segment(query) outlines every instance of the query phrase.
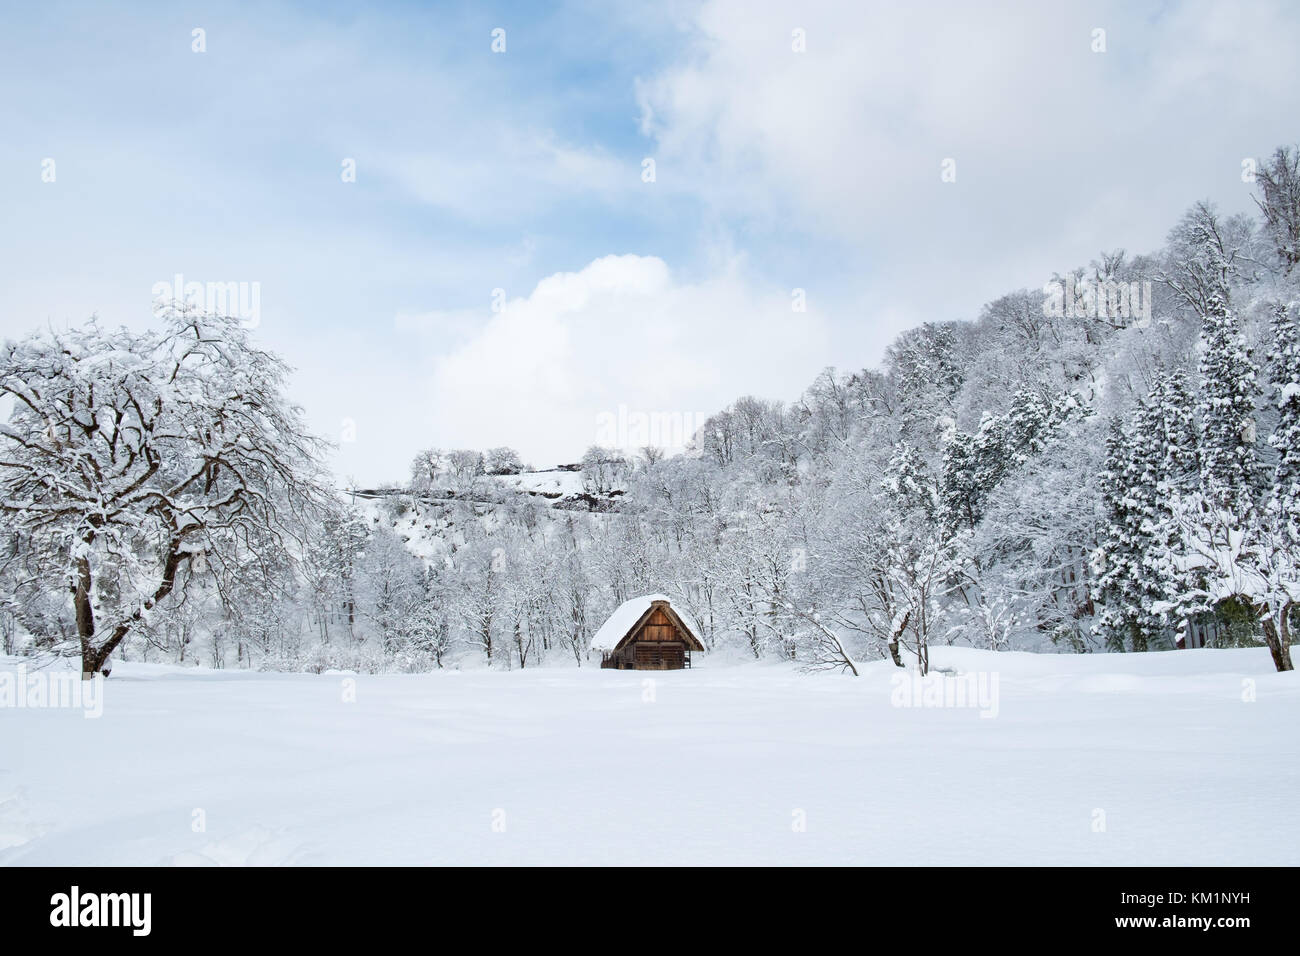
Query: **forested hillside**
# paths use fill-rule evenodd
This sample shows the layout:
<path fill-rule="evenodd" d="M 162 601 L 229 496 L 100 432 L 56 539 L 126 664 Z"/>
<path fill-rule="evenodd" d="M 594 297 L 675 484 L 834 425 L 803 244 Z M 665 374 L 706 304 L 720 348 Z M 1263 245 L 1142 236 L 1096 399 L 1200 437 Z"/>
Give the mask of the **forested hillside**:
<path fill-rule="evenodd" d="M 1268 643 L 1278 669 L 1291 669 L 1288 639 L 1300 586 L 1300 172 L 1296 150 L 1280 148 L 1257 175 L 1257 217 L 1225 216 L 1200 203 L 1173 225 L 1165 247 L 1139 256 L 1117 249 L 1038 288 L 1008 292 L 966 321 L 937 316 L 894 341 L 877 369 L 825 370 L 793 403 L 746 395 L 708 420 L 686 455 L 591 448 L 578 470 L 534 474 L 508 449 L 420 452 L 408 483 L 382 494 L 340 493 L 319 465 L 320 451 L 280 393 L 282 371 L 236 323 L 179 313 L 147 337 L 87 328 L 7 344 L 0 358 L 0 388 L 15 406 L 0 438 L 0 507 L 3 511 L 3 651 L 78 654 L 95 667 L 109 656 L 273 669 L 417 670 L 474 664 L 516 669 L 546 662 L 586 665 L 589 639 L 612 608 L 636 593 L 667 592 L 699 622 L 711 650 L 855 672 L 859 661 L 884 657 L 926 671 L 932 644 L 1060 652 Z"/>

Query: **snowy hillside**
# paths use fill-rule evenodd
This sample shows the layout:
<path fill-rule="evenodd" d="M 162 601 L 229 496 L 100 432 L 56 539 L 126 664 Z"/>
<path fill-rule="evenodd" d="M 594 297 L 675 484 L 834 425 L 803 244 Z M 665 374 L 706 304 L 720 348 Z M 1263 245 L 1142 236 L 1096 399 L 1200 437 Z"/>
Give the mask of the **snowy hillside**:
<path fill-rule="evenodd" d="M 1300 785 L 1300 685 L 1294 673 L 1276 674 L 1265 648 L 1112 655 L 1038 655 L 935 647 L 932 663 L 985 688 L 972 707 L 900 706 L 911 692 L 888 662 L 868 664 L 861 679 L 800 675 L 781 665 L 704 666 L 654 675 L 591 669 L 378 676 L 264 674 L 124 663 L 105 685 L 102 718 L 86 719 L 76 710 L 9 709 L 0 759 L 0 864 L 840 863 L 845 864 L 1300 864 L 1300 819 L 1293 810 Z M 0 676 L 16 673 L 19 660 L 0 662 Z"/>
<path fill-rule="evenodd" d="M 576 510 L 600 510 L 624 492 L 620 486 L 610 494 L 592 495 L 584 490 L 582 473 L 573 466 L 524 471 L 507 474 L 478 475 L 468 487 L 458 487 L 451 483 L 423 486 L 414 494 L 427 501 L 460 501 L 483 504 L 499 503 L 512 494 L 531 496 L 551 503 L 558 507 Z M 412 494 L 412 488 L 404 486 L 356 490 L 350 495 L 362 500 L 382 500 L 389 497 Z"/>
<path fill-rule="evenodd" d="M 611 495 L 595 496 L 584 492 L 581 472 L 565 468 L 553 468 L 503 475 L 480 476 L 470 490 L 441 487 L 414 492 L 402 487 L 343 491 L 341 500 L 357 510 L 368 528 L 382 527 L 397 534 L 413 555 L 429 563 L 441 563 L 466 541 L 467 513 L 475 524 L 489 530 L 509 522 L 500 513 L 514 507 L 549 507 L 564 511 L 601 511 L 613 509 L 622 490 Z"/>

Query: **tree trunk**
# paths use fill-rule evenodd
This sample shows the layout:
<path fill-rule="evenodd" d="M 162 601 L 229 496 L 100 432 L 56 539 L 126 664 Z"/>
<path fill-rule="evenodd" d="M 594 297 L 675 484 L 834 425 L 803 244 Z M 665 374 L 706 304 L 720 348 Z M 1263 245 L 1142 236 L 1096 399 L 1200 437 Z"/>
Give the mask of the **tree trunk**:
<path fill-rule="evenodd" d="M 905 666 L 902 660 L 900 650 L 900 644 L 901 636 L 907 627 L 911 617 L 911 612 L 909 609 L 904 615 L 901 621 L 890 638 L 888 645 L 889 651 L 895 665 L 901 668 Z"/>
<path fill-rule="evenodd" d="M 104 658 L 93 645 L 95 623 L 91 599 L 92 582 L 89 558 L 83 555 L 75 561 L 75 583 L 73 588 L 76 623 L 82 659 L 82 680 L 90 680 L 97 673 Z"/>
<path fill-rule="evenodd" d="M 1272 614 L 1265 615 L 1262 622 L 1263 632 L 1277 671 L 1282 672 L 1293 670 L 1289 642 L 1289 616 L 1292 606 L 1288 604 L 1283 607 L 1275 620 Z"/>
<path fill-rule="evenodd" d="M 145 612 L 153 608 L 170 594 L 174 587 L 181 556 L 179 551 L 180 537 L 174 537 L 165 560 L 162 579 L 153 596 L 116 627 L 108 639 L 99 648 L 93 645 L 95 626 L 90 600 L 91 582 L 89 559 L 84 557 L 77 560 L 77 582 L 74 591 L 78 630 L 82 653 L 82 680 L 91 680 L 102 668 L 104 663 L 130 632 L 132 628 L 144 619 Z"/>

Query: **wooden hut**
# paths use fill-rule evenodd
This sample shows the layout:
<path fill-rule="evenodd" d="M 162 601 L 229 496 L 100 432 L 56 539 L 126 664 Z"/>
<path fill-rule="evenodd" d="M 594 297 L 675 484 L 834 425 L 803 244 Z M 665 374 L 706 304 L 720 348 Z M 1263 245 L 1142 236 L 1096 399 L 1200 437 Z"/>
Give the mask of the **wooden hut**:
<path fill-rule="evenodd" d="M 601 668 L 655 670 L 681 669 L 691 666 L 691 651 L 704 651 L 694 624 L 673 608 L 666 595 L 654 594 L 630 599 L 622 604 L 601 627 L 592 640 L 591 648 L 602 653 Z"/>

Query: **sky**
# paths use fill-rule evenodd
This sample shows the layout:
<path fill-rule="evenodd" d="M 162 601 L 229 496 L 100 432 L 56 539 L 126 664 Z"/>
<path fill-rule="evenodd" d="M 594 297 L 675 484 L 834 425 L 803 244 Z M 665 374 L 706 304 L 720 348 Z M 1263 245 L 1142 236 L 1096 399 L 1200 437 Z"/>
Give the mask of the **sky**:
<path fill-rule="evenodd" d="M 577 460 L 590 444 L 639 444 L 645 421 L 664 423 L 655 443 L 675 448 L 694 424 L 743 395 L 794 401 L 822 368 L 875 366 L 898 332 L 926 321 L 976 318 L 983 303 L 1087 263 L 1104 250 L 1151 251 L 1191 203 L 1207 197 L 1229 213 L 1254 208 L 1242 164 L 1298 139 L 1300 7 L 1293 3 L 870 3 L 752 0 L 538 3 L 0 4 L 0 336 L 13 338 L 88 320 L 145 329 L 162 288 L 235 283 L 259 342 L 295 367 L 289 389 L 315 431 L 336 444 L 330 462 L 342 483 L 401 482 L 419 449 L 512 446 L 538 468 Z"/>

